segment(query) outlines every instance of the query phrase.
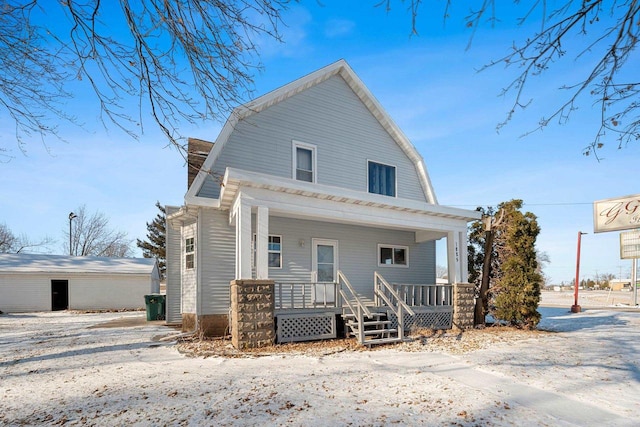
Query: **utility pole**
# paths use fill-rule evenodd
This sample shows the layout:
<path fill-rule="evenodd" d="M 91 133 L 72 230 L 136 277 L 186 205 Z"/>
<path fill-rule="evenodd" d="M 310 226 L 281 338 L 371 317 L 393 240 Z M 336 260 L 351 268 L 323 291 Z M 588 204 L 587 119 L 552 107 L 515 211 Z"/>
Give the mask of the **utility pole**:
<path fill-rule="evenodd" d="M 485 317 L 488 312 L 488 294 L 490 282 L 491 268 L 493 250 L 494 228 L 502 222 L 504 214 L 504 210 L 501 210 L 499 219 L 497 220 L 490 215 L 482 219 L 485 227 L 485 241 L 483 265 L 481 284 L 479 294 L 479 298 L 476 300 L 474 314 L 474 325 L 485 325 Z"/>

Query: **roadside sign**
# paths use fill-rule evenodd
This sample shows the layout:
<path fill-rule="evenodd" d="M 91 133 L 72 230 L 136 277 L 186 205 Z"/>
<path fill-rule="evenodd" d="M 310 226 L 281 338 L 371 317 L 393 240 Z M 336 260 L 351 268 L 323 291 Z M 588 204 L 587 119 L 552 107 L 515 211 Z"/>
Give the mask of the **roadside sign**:
<path fill-rule="evenodd" d="M 637 195 L 607 199 L 594 202 L 593 206 L 594 224 L 594 233 L 621 230 L 631 230 L 640 227 L 640 194 Z"/>
<path fill-rule="evenodd" d="M 640 258 L 640 230 L 634 230 L 620 233 L 620 259 L 633 259 Z"/>

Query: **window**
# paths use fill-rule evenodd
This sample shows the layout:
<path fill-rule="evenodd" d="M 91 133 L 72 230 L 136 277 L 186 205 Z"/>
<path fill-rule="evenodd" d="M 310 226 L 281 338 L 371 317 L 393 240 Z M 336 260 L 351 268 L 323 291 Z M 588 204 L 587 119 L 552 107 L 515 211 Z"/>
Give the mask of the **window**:
<path fill-rule="evenodd" d="M 282 268 L 282 240 L 281 236 L 269 235 L 268 238 L 268 266 L 271 268 Z"/>
<path fill-rule="evenodd" d="M 275 235 L 268 235 L 268 268 L 282 268 L 282 237 Z M 254 234 L 252 243 L 253 249 L 253 264 L 255 268 L 256 256 L 256 234 Z"/>
<path fill-rule="evenodd" d="M 379 194 L 394 197 L 396 196 L 396 170 L 395 166 L 392 166 L 374 162 L 369 160 L 368 165 L 368 189 L 369 193 Z"/>
<path fill-rule="evenodd" d="M 195 242 L 193 237 L 185 239 L 185 269 L 194 269 L 195 251 Z"/>
<path fill-rule="evenodd" d="M 297 141 L 293 141 L 293 150 L 292 154 L 293 162 L 293 178 L 297 180 L 316 183 L 316 160 L 315 155 L 316 149 L 315 145 L 305 144 Z"/>
<path fill-rule="evenodd" d="M 389 266 L 408 267 L 408 246 L 386 245 L 378 245 L 378 266 Z"/>

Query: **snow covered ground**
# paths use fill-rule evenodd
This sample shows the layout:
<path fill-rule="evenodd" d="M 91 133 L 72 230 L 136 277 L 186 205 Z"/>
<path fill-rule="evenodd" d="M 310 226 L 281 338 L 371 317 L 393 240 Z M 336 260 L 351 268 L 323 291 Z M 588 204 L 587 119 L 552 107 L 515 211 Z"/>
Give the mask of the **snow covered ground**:
<path fill-rule="evenodd" d="M 633 292 L 628 290 L 622 291 L 590 290 L 579 290 L 578 299 L 578 303 L 581 307 L 590 308 L 613 307 L 618 307 L 633 306 Z M 543 291 L 541 294 L 541 304 L 548 306 L 556 306 L 571 307 L 574 302 L 574 291 Z"/>
<path fill-rule="evenodd" d="M 315 426 L 339 425 L 374 426 L 390 425 L 597 426 L 640 426 L 640 311 L 588 310 L 579 314 L 568 314 L 566 308 L 542 308 L 541 329 L 554 332 L 506 334 L 488 346 L 460 347 L 458 343 L 487 338 L 476 331 L 436 338 L 422 346 L 406 345 L 369 351 L 344 351 L 321 355 L 276 354 L 263 357 L 226 358 L 220 357 L 188 357 L 178 352 L 174 343 L 159 341 L 158 337 L 174 334 L 174 330 L 155 323 L 137 326 L 95 327 L 116 319 L 130 320 L 144 316 L 142 312 L 91 314 L 63 312 L 0 315 L 0 425 L 274 425 Z M 434 343 L 449 340 L 449 347 Z"/>

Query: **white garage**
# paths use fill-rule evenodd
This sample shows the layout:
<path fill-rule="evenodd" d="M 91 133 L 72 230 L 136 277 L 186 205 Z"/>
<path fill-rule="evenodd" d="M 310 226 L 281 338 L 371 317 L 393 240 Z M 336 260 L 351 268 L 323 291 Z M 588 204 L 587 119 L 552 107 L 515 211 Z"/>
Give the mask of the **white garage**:
<path fill-rule="evenodd" d="M 70 256 L 35 254 L 0 254 L 0 312 L 19 312 L 61 310 L 69 309 L 80 310 L 102 310 L 133 309 L 145 307 L 144 295 L 159 292 L 159 271 L 155 260 L 143 258 L 111 258 Z"/>

